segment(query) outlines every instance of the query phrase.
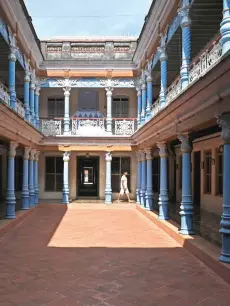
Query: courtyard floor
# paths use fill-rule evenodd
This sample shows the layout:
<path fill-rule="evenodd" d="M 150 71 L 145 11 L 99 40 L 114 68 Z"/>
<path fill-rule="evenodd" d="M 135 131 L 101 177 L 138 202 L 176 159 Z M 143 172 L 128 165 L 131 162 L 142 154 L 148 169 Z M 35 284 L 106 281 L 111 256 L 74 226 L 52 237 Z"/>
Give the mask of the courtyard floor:
<path fill-rule="evenodd" d="M 58 205 L 49 204 L 39 206 L 23 221 L 1 238 L 0 243 L 0 306 L 10 306 L 14 305 L 27 306 L 75 306 L 95 305 L 108 306 L 136 306 L 174 305 L 185 306 L 225 306 L 230 305 L 230 286 L 159 228 L 135 210 L 135 205 L 119 204 L 108 207 L 102 204 L 74 204 L 69 207 Z"/>

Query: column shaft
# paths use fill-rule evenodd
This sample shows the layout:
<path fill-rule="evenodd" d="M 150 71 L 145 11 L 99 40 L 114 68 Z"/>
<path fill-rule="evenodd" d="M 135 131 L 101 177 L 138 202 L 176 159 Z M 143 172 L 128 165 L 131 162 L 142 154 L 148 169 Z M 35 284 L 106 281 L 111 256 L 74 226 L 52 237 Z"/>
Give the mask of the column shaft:
<path fill-rule="evenodd" d="M 37 86 L 35 92 L 34 100 L 35 114 L 35 126 L 38 130 L 40 128 L 40 124 L 39 111 L 39 97 L 40 93 L 39 95 L 40 88 L 41 87 Z"/>
<path fill-rule="evenodd" d="M 136 197 L 136 203 L 139 204 L 140 204 L 140 198 L 141 182 L 141 167 L 140 152 L 138 152 L 136 153 L 137 157 L 137 182 Z"/>
<path fill-rule="evenodd" d="M 141 124 L 144 124 L 145 122 L 146 110 L 147 102 L 147 98 L 146 83 L 145 78 L 141 81 L 143 82 L 142 85 L 142 105 L 141 120 Z"/>
<path fill-rule="evenodd" d="M 107 104 L 107 117 L 106 121 L 107 125 L 107 133 L 111 135 L 112 135 L 112 92 L 113 88 L 106 88 Z"/>
<path fill-rule="evenodd" d="M 30 108 L 31 124 L 34 125 L 35 125 L 35 117 L 34 102 L 34 96 L 35 86 L 32 82 L 30 85 Z"/>
<path fill-rule="evenodd" d="M 25 148 L 24 154 L 23 167 L 23 183 L 21 196 L 22 200 L 22 210 L 27 210 L 30 208 L 29 201 L 29 188 L 28 184 L 29 170 L 29 166 L 28 162 L 29 158 L 29 154 L 31 149 L 29 148 Z"/>
<path fill-rule="evenodd" d="M 71 88 L 69 87 L 65 87 L 67 88 L 63 88 L 64 92 L 65 99 L 64 114 L 64 135 L 69 135 L 70 133 L 70 123 L 69 106 L 70 92 Z"/>
<path fill-rule="evenodd" d="M 10 55 L 9 56 L 9 74 L 8 78 L 9 88 L 10 101 L 10 105 L 15 111 L 16 107 L 16 97 L 15 84 L 16 62 L 16 58 L 15 54 L 11 51 Z"/>
<path fill-rule="evenodd" d="M 140 198 L 141 202 L 140 203 L 142 207 L 145 207 L 146 202 L 145 198 L 146 194 L 146 167 L 147 169 L 146 161 L 145 152 L 141 152 L 141 165 L 142 163 L 141 168 L 142 171 L 141 176 L 141 183 Z"/>
<path fill-rule="evenodd" d="M 230 48 L 230 4 L 229 0 L 223 0 L 223 18 L 221 23 L 220 32 L 222 37 L 220 41 L 222 45 L 222 54 L 225 54 Z"/>
<path fill-rule="evenodd" d="M 153 96 L 152 83 L 151 71 L 149 76 L 148 74 L 147 81 L 147 101 L 146 116 L 146 120 L 149 120 L 151 117 L 151 112 Z"/>
<path fill-rule="evenodd" d="M 153 197 L 152 180 L 152 156 L 151 149 L 147 149 L 146 151 L 147 167 L 147 176 L 146 193 L 146 197 L 145 195 L 146 203 L 146 210 L 153 210 Z"/>
<path fill-rule="evenodd" d="M 30 76 L 28 71 L 27 70 L 25 75 L 24 82 L 24 97 L 25 113 L 25 119 L 28 121 L 30 121 L 30 112 L 29 97 L 30 93 L 29 90 L 30 92 L 29 86 L 30 88 Z"/>
<path fill-rule="evenodd" d="M 137 92 L 137 121 L 138 127 L 140 127 L 141 121 L 141 116 L 142 106 L 142 102 L 141 89 L 138 87 L 136 88 Z"/>
<path fill-rule="evenodd" d="M 166 97 L 167 83 L 167 61 L 164 57 L 161 61 L 161 82 L 160 99 L 160 103 L 162 107 L 165 105 L 166 101 Z"/>
<path fill-rule="evenodd" d="M 111 153 L 107 152 L 105 157 L 106 161 L 106 179 L 105 196 L 105 204 L 112 204 L 112 194 L 111 177 L 111 167 L 112 157 Z"/>
<path fill-rule="evenodd" d="M 15 159 L 17 143 L 10 143 L 10 146 L 8 156 L 8 174 L 7 187 L 6 206 L 6 213 L 5 218 L 8 219 L 12 219 L 16 218 L 15 211 L 16 200 L 15 193 Z"/>
<path fill-rule="evenodd" d="M 29 167 L 29 201 L 30 207 L 33 207 L 35 205 L 34 196 L 34 156 L 36 152 L 36 150 L 31 150 L 30 154 Z"/>
<path fill-rule="evenodd" d="M 62 204 L 69 204 L 69 162 L 70 154 L 69 152 L 65 152 L 63 155 L 63 163 L 64 161 L 63 170 L 63 189 L 62 200 Z"/>
<path fill-rule="evenodd" d="M 39 203 L 39 198 L 38 194 L 39 196 L 38 180 L 38 167 L 39 153 L 41 153 L 37 151 L 34 158 L 34 203 L 35 205 Z"/>

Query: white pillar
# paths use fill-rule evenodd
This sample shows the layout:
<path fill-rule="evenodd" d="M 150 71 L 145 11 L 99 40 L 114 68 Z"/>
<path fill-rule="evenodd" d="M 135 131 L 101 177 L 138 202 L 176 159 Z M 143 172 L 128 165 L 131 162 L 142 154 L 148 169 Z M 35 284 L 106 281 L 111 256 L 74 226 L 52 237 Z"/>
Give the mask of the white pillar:
<path fill-rule="evenodd" d="M 63 87 L 65 99 L 64 110 L 64 135 L 69 135 L 70 133 L 70 122 L 69 109 L 69 105 L 70 93 L 71 87 L 68 87 L 68 86 L 64 88 Z"/>
<path fill-rule="evenodd" d="M 106 119 L 107 125 L 107 133 L 111 135 L 112 135 L 112 93 L 113 89 L 112 87 L 108 87 L 106 88 L 107 104 L 107 121 Z"/>

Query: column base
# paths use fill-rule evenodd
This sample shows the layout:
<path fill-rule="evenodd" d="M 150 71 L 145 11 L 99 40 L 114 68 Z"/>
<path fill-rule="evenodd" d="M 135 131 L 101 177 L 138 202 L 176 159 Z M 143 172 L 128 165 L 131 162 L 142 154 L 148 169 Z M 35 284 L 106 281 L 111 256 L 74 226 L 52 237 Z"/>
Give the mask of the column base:
<path fill-rule="evenodd" d="M 29 210 L 30 209 L 29 204 L 29 198 L 22 198 L 22 205 L 21 209 L 24 210 Z"/>
<path fill-rule="evenodd" d="M 195 232 L 192 230 L 181 229 L 180 231 L 179 229 L 179 233 L 182 235 L 195 235 Z"/>
<path fill-rule="evenodd" d="M 62 199 L 62 204 L 69 204 L 69 192 L 63 192 Z"/>
<path fill-rule="evenodd" d="M 5 217 L 3 218 L 8 219 L 16 219 L 16 215 L 5 215 Z"/>
<path fill-rule="evenodd" d="M 225 263 L 230 264 L 230 255 L 222 255 L 219 257 L 219 261 Z"/>

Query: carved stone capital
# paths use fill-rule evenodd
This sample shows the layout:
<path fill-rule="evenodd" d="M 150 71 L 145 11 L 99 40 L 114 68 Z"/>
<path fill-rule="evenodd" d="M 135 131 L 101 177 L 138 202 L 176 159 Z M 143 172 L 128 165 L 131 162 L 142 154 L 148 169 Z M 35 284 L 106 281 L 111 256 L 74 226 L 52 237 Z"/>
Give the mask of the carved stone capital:
<path fill-rule="evenodd" d="M 146 148 L 145 151 L 146 156 L 146 160 L 152 160 L 153 159 L 152 152 L 151 148 Z"/>
<path fill-rule="evenodd" d="M 164 46 L 160 46 L 162 47 L 158 47 L 158 51 L 160 55 L 159 59 L 161 60 L 159 61 L 167 61 L 168 57 L 166 51 L 166 47 Z"/>
<path fill-rule="evenodd" d="M 106 89 L 105 87 L 106 93 L 107 98 L 108 97 L 112 97 L 112 93 L 113 89 L 112 87 L 107 87 Z"/>
<path fill-rule="evenodd" d="M 26 70 L 25 72 L 24 81 L 26 82 L 30 82 L 30 71 Z"/>
<path fill-rule="evenodd" d="M 15 157 L 16 155 L 16 148 L 18 147 L 18 143 L 14 142 L 10 142 L 9 150 L 8 155 L 10 157 Z"/>
<path fill-rule="evenodd" d="M 141 160 L 141 152 L 140 151 L 136 151 L 136 157 L 138 162 L 142 161 Z"/>
<path fill-rule="evenodd" d="M 34 160 L 37 162 L 39 161 L 39 159 L 40 151 L 36 151 Z"/>
<path fill-rule="evenodd" d="M 29 160 L 31 148 L 29 147 L 25 147 L 24 151 L 24 155 L 23 156 L 24 160 Z"/>
<path fill-rule="evenodd" d="M 63 155 L 63 161 L 65 162 L 69 162 L 70 156 L 70 152 L 64 152 Z"/>
<path fill-rule="evenodd" d="M 36 149 L 32 149 L 30 152 L 30 160 L 34 160 L 35 159 Z"/>
<path fill-rule="evenodd" d="M 35 90 L 35 84 L 34 83 L 30 83 L 30 89 Z"/>
<path fill-rule="evenodd" d="M 146 156 L 145 151 L 140 151 L 140 159 L 141 161 L 145 161 L 146 160 Z"/>
<path fill-rule="evenodd" d="M 71 87 L 67 86 L 63 88 L 64 94 L 65 97 L 69 97 L 70 95 Z"/>
<path fill-rule="evenodd" d="M 137 88 L 136 87 L 137 92 L 137 96 L 141 96 L 141 87 Z"/>
<path fill-rule="evenodd" d="M 190 153 L 192 151 L 192 147 L 191 142 L 189 138 L 188 134 L 178 134 L 178 136 L 177 136 L 181 143 L 181 149 L 182 153 Z"/>
<path fill-rule="evenodd" d="M 178 9 L 178 14 L 182 16 L 181 25 L 181 27 L 187 27 L 191 25 L 191 19 L 189 14 L 190 10 L 189 0 L 184 0 L 182 3 L 183 6 L 182 7 Z"/>
<path fill-rule="evenodd" d="M 35 95 L 39 96 L 40 95 L 40 91 L 41 87 L 37 85 L 36 86 L 35 91 Z"/>
<path fill-rule="evenodd" d="M 146 78 L 147 82 L 152 82 L 153 80 L 151 74 L 151 73 L 147 75 L 147 80 Z"/>
<path fill-rule="evenodd" d="M 156 144 L 158 145 L 157 146 L 159 149 L 159 156 L 162 157 L 166 157 L 168 156 L 167 143 L 165 142 L 160 142 Z"/>
<path fill-rule="evenodd" d="M 142 90 L 145 90 L 146 88 L 146 83 L 142 83 Z"/>
<path fill-rule="evenodd" d="M 217 121 L 218 125 L 222 128 L 221 135 L 222 138 L 225 144 L 230 144 L 230 113 L 225 113 L 219 116 Z"/>
<path fill-rule="evenodd" d="M 112 156 L 111 152 L 107 152 L 105 155 L 105 158 L 106 162 L 111 162 L 112 160 Z"/>
<path fill-rule="evenodd" d="M 17 62 L 16 61 L 17 59 L 15 54 L 17 50 L 16 48 L 11 48 L 10 53 L 8 57 L 9 61 Z"/>

